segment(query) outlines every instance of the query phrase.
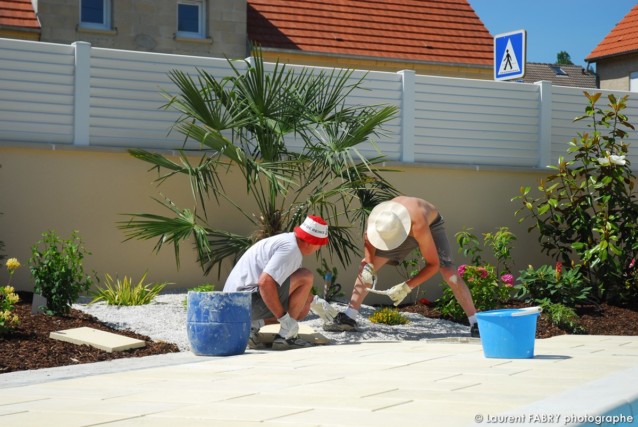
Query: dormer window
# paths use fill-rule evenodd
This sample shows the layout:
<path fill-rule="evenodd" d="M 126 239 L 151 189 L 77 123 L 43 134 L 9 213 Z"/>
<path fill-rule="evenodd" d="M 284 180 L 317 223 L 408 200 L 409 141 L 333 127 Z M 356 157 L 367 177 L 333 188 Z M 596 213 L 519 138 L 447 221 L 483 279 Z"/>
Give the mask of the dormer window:
<path fill-rule="evenodd" d="M 568 76 L 567 72 L 564 71 L 560 66 L 554 65 L 555 66 L 551 66 L 551 67 L 557 76 Z"/>
<path fill-rule="evenodd" d="M 204 0 L 180 0 L 177 4 L 177 37 L 194 38 L 205 38 L 205 21 Z"/>
<path fill-rule="evenodd" d="M 111 0 L 80 0 L 80 27 L 85 28 L 100 29 L 107 30 L 111 29 Z"/>

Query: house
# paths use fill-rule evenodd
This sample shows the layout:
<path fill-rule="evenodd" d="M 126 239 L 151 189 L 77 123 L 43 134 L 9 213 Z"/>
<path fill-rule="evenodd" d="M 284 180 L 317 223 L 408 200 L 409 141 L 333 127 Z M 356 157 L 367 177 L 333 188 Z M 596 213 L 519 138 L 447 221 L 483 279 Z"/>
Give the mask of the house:
<path fill-rule="evenodd" d="M 482 22 L 466 0 L 306 0 L 302 2 L 295 0 L 248 0 L 248 38 L 262 44 L 265 59 L 306 65 L 353 68 L 394 72 L 410 68 L 420 74 L 486 79 L 493 79 L 493 38 Z"/>
<path fill-rule="evenodd" d="M 201 56 L 245 58 L 247 48 L 246 23 L 246 0 L 34 0 L 39 18 L 42 24 L 41 41 L 54 43 L 69 44 L 78 41 L 88 42 L 95 47 Z"/>
<path fill-rule="evenodd" d="M 601 89 L 633 91 L 638 91 L 638 3 L 627 14 L 592 51 L 585 59 L 589 63 L 595 63 Z"/>
<path fill-rule="evenodd" d="M 352 68 L 394 72 L 409 68 L 420 74 L 485 79 L 492 79 L 493 38 L 466 0 L 165 0 L 37 0 L 3 0 L 0 4 L 0 15 L 9 12 L 14 3 L 33 19 L 15 23 L 20 31 L 27 32 L 39 20 L 40 41 L 64 44 L 85 41 L 96 47 L 202 56 L 242 58 L 248 56 L 250 40 L 262 46 L 266 60 L 305 65 Z"/>
<path fill-rule="evenodd" d="M 526 83 L 532 83 L 540 81 L 551 81 L 554 86 L 562 86 L 586 88 L 597 88 L 597 78 L 596 74 L 578 65 L 571 65 L 540 63 L 533 63 L 527 62 L 525 68 L 525 76 L 518 81 Z"/>
<path fill-rule="evenodd" d="M 32 4 L 31 0 L 3 0 L 0 3 L 0 38 L 6 38 L 32 40 L 39 40 L 41 28 Z"/>

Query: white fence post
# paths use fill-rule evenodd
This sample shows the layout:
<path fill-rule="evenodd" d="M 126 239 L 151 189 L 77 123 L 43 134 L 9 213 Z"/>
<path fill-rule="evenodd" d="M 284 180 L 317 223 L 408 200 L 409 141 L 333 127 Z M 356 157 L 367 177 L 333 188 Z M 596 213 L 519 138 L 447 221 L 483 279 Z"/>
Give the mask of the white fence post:
<path fill-rule="evenodd" d="M 87 42 L 75 42 L 71 44 L 75 47 L 74 104 L 73 145 L 88 146 L 90 143 L 90 66 L 91 44 Z"/>
<path fill-rule="evenodd" d="M 400 110 L 401 120 L 401 125 L 400 129 L 401 135 L 400 139 L 401 147 L 401 162 L 414 163 L 414 147 L 415 143 L 414 139 L 415 129 L 414 130 L 415 122 L 414 116 L 415 108 L 415 97 L 414 93 L 415 87 L 415 70 L 403 70 L 398 72 L 402 78 L 401 111 Z"/>
<path fill-rule="evenodd" d="M 542 169 L 546 168 L 552 161 L 552 154 L 551 150 L 552 146 L 552 83 L 549 81 L 540 81 L 535 83 L 535 84 L 539 86 L 540 94 L 540 106 L 539 117 L 538 138 L 539 160 L 538 167 Z"/>

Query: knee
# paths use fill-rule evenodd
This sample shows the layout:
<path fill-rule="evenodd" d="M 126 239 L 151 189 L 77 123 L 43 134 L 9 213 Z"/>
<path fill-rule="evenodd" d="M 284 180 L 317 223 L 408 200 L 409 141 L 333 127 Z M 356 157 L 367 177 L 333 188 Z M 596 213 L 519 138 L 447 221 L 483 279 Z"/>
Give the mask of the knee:
<path fill-rule="evenodd" d="M 294 289 L 301 288 L 312 287 L 313 283 L 313 274 L 309 269 L 305 268 L 300 268 L 293 273 L 290 278 L 291 290 Z"/>

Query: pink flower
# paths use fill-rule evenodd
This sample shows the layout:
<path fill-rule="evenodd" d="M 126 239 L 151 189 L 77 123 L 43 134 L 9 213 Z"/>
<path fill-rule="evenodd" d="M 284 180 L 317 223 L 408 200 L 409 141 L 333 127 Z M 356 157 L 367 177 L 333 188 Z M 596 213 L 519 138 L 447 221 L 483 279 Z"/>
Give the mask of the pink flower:
<path fill-rule="evenodd" d="M 483 267 L 479 267 L 477 270 L 481 278 L 485 278 L 488 277 L 489 274 L 487 270 Z"/>
<path fill-rule="evenodd" d="M 457 269 L 457 273 L 461 276 L 463 276 L 465 272 L 466 268 L 466 265 L 464 264 L 462 265 L 460 265 Z"/>
<path fill-rule="evenodd" d="M 501 276 L 501 280 L 504 284 L 505 282 L 506 287 L 513 287 L 514 285 L 514 276 L 511 274 L 505 274 Z"/>

